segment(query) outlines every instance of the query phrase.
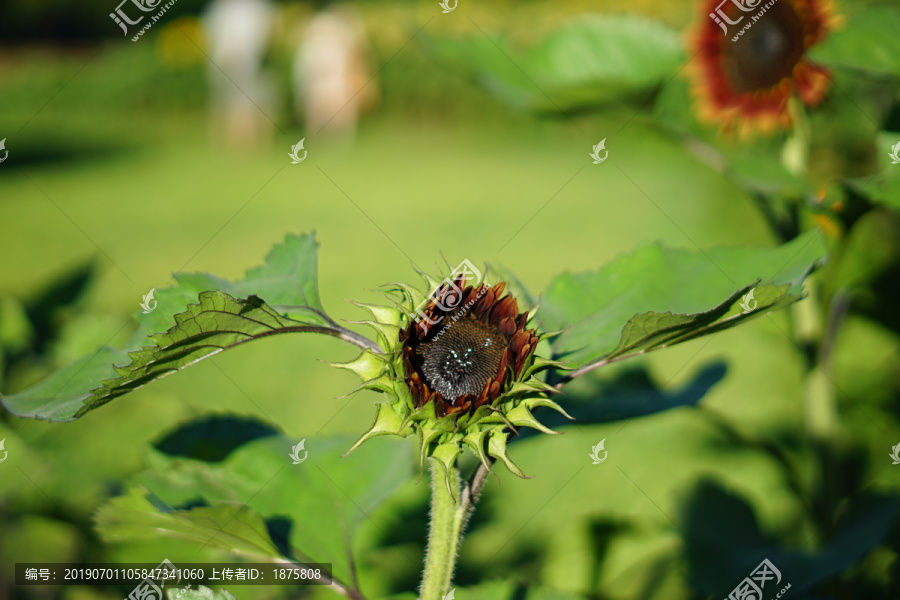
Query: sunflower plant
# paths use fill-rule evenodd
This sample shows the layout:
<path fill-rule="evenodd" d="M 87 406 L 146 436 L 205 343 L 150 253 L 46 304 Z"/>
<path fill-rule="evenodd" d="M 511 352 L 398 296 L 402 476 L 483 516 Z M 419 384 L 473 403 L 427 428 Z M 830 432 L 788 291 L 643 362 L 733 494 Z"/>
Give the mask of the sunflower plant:
<path fill-rule="evenodd" d="M 808 507 L 805 522 L 818 541 L 817 558 L 793 564 L 802 571 L 816 561 L 820 576 L 808 582 L 821 594 L 853 595 L 876 586 L 875 550 L 855 571 L 839 579 L 837 566 L 826 566 L 829 547 L 846 534 L 834 526 L 854 497 L 874 501 L 875 492 L 860 478 L 860 455 L 868 456 L 870 475 L 879 472 L 877 453 L 866 447 L 867 430 L 847 415 L 855 404 L 864 405 L 867 416 L 878 410 L 872 401 L 854 403 L 836 382 L 847 368 L 848 338 L 863 327 L 872 327 L 872 339 L 895 336 L 899 330 L 896 312 L 882 295 L 895 296 L 900 268 L 900 170 L 895 159 L 900 142 L 900 13 L 896 1 L 811 0 L 699 0 L 687 4 L 682 32 L 649 17 L 622 14 L 582 15 L 544 35 L 544 40 L 527 50 L 505 49 L 522 72 L 485 60 L 489 48 L 476 37 L 436 39 L 432 44 L 438 58 L 466 72 L 503 101 L 543 116 L 561 113 L 583 128 L 596 114 L 627 119 L 606 144 L 624 146 L 629 135 L 659 135 L 673 151 L 685 151 L 736 191 L 735 201 L 754 205 L 776 241 L 786 244 L 811 235 L 828 247 L 829 262 L 818 278 L 813 301 L 790 309 L 785 332 L 804 360 L 804 430 L 798 439 L 810 461 L 789 457 L 778 446 L 736 433 L 739 427 L 717 418 L 722 430 L 769 458 L 791 483 L 798 502 Z M 693 565 L 703 565 L 756 544 L 757 529 L 740 540 L 697 533 L 698 540 L 688 540 Z M 722 510 L 721 526 L 740 518 L 748 503 Z M 897 369 L 886 362 L 872 372 L 889 379 Z M 892 538 L 884 542 L 885 551 L 897 556 L 899 542 Z M 534 83 L 553 101 L 543 104 Z M 811 464 L 813 475 L 797 474 Z M 641 64 L 640 77 L 628 68 Z M 499 45 L 505 36 L 493 33 Z"/>
<path fill-rule="evenodd" d="M 802 300 L 804 279 L 819 264 L 825 249 L 810 236 L 773 248 L 722 248 L 695 252 L 652 245 L 640 248 L 595 271 L 558 276 L 538 301 L 503 267 L 477 269 L 468 259 L 450 273 L 420 273 L 421 283 L 387 283 L 383 303 L 355 303 L 368 317 L 343 326 L 328 315 L 318 296 L 316 240 L 312 234 L 290 235 L 240 281 L 231 282 L 205 274 L 176 274 L 176 285 L 156 291 L 157 309 L 136 314 L 136 332 L 125 349 L 103 347 L 27 389 L 1 398 L 6 409 L 20 417 L 59 422 L 73 421 L 125 394 L 228 349 L 277 334 L 310 333 L 334 337 L 359 352 L 353 359 L 331 365 L 357 374 L 361 382 L 352 392 L 373 393 L 374 422 L 354 443 L 340 438 L 311 438 L 293 446 L 294 465 L 285 473 L 292 443 L 275 423 L 210 415 L 182 425 L 155 445 L 147 471 L 133 480 L 124 493 L 102 506 L 95 516 L 98 531 L 107 541 L 172 538 L 191 542 L 244 558 L 293 564 L 332 563 L 331 590 L 350 598 L 364 598 L 349 540 L 363 516 L 413 473 L 431 466 L 432 480 L 429 530 L 419 593 L 422 600 L 439 600 L 449 593 L 465 527 L 489 475 L 500 468 L 527 479 L 509 448 L 525 428 L 553 434 L 538 418 L 553 411 L 566 416 L 565 387 L 581 376 L 609 364 L 718 332 Z M 388 444 L 369 441 L 390 436 L 413 440 Z M 230 440 L 224 449 L 215 445 L 222 438 Z M 414 460 L 404 458 L 415 447 Z"/>

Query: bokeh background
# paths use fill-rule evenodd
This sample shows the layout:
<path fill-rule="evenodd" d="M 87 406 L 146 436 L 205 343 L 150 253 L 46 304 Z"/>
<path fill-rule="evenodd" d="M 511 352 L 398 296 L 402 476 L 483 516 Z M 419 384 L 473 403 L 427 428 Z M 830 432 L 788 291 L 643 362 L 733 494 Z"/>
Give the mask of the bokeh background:
<path fill-rule="evenodd" d="M 512 47 L 529 47 L 570 19 L 593 12 L 641 14 L 681 34 L 704 14 L 691 1 L 461 2 L 457 10 L 443 15 L 437 2 L 353 2 L 364 33 L 367 100 L 354 133 L 337 135 L 311 129 L 294 106 L 293 57 L 320 5 L 296 2 L 273 3 L 274 23 L 261 65 L 267 81 L 251 135 L 233 137 L 216 113 L 204 0 L 180 0 L 135 43 L 107 17 L 116 7 L 104 0 L 5 0 L 0 11 L 0 134 L 10 155 L 0 169 L 0 391 L 13 394 L 100 345 L 127 341 L 143 294 L 172 284 L 171 273 L 201 271 L 236 280 L 288 234 L 315 231 L 320 242 L 319 283 L 323 304 L 338 319 L 366 318 L 344 299 L 378 302 L 381 283 L 416 280 L 412 265 L 428 270 L 444 260 L 502 263 L 536 294 L 560 272 L 593 269 L 647 242 L 686 248 L 778 244 L 752 194 L 710 167 L 647 117 L 643 102 L 609 104 L 560 116 L 519 110 L 441 54 L 436 40 L 501 33 Z M 897 598 L 900 545 L 892 500 L 866 511 L 846 538 L 816 528 L 777 455 L 782 452 L 804 482 L 815 480 L 815 449 L 808 441 L 804 398 L 811 379 L 801 338 L 819 322 L 813 278 L 810 299 L 784 313 L 603 371 L 583 386 L 583 401 L 625 408 L 562 428 L 563 436 L 531 436 L 513 445 L 510 453 L 533 480 L 520 480 L 502 471 L 488 486 L 464 543 L 456 583 L 462 588 L 501 579 L 602 599 L 706 598 L 718 573 L 702 552 L 704 536 L 735 522 L 734 545 L 754 519 L 766 543 L 801 556 L 830 548 L 818 565 L 824 585 L 793 597 Z M 210 414 L 267 415 L 291 438 L 360 433 L 372 422 L 374 393 L 336 400 L 357 384 L 353 377 L 316 360 L 349 360 L 354 353 L 335 340 L 286 335 L 243 346 L 124 397 L 76 422 L 61 425 L 21 419 L 0 411 L 0 435 L 10 456 L 0 467 L 0 598 L 115 599 L 129 590 L 99 586 L 16 588 L 11 566 L 24 561 L 196 561 L 197 547 L 170 541 L 107 543 L 93 529 L 93 513 L 147 466 L 147 448 L 181 423 Z M 836 521 L 860 495 L 876 492 L 889 499 L 900 493 L 900 471 L 887 455 L 900 440 L 900 341 L 895 328 L 870 315 L 851 313 L 835 343 L 832 378 L 837 404 L 841 486 L 831 506 Z M 417 585 L 426 530 L 427 478 L 413 479 L 359 526 L 359 574 L 369 598 L 410 591 Z M 338 597 L 326 590 L 246 587 L 231 590 L 239 598 Z M 605 438 L 609 460 L 583 469 L 590 448 Z M 607 163 L 591 166 L 588 152 L 603 138 L 611 156 Z M 293 166 L 287 153 L 302 138 L 309 158 Z M 841 3 L 839 9 L 857 15 L 874 3 Z M 889 287 L 872 292 L 896 306 Z M 854 535 L 876 541 L 857 552 Z M 682 72 L 672 73 L 671 86 L 686 87 Z"/>

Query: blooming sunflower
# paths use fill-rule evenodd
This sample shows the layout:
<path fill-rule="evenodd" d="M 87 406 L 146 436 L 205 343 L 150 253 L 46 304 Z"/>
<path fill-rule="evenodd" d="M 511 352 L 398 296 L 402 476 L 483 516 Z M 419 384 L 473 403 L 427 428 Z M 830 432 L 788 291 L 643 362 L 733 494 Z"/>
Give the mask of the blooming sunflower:
<path fill-rule="evenodd" d="M 807 51 L 839 23 L 826 0 L 709 0 L 704 3 L 703 20 L 692 37 L 692 44 L 699 58 L 690 69 L 694 94 L 700 105 L 699 114 L 703 121 L 720 123 L 725 130 L 737 130 L 745 136 L 753 131 L 768 133 L 779 127 L 786 128 L 792 124 L 787 102 L 795 95 L 809 107 L 821 102 L 830 83 L 827 70 L 807 59 Z"/>
<path fill-rule="evenodd" d="M 491 286 L 484 282 L 467 285 L 465 272 L 444 279 L 441 283 L 422 273 L 433 292 L 427 296 L 414 287 L 400 282 L 386 286 L 394 306 L 357 304 L 372 313 L 373 320 L 359 321 L 376 329 L 381 352 L 365 350 L 352 362 L 331 364 L 355 372 L 364 382 L 354 390 L 369 389 L 384 393 L 386 398 L 378 402 L 375 422 L 350 450 L 376 435 L 418 435 L 420 466 L 429 457 L 444 467 L 445 476 L 463 449 L 468 446 L 487 468 L 491 468 L 491 457 L 501 460 L 515 475 L 526 476 L 509 458 L 506 445 L 509 434 L 524 425 L 546 433 L 556 433 L 536 421 L 531 410 L 545 405 L 569 417 L 548 395 L 557 391 L 535 376 L 547 368 L 566 368 L 560 363 L 542 358 L 535 354 L 539 343 L 545 336 L 528 327 L 537 309 L 520 313 L 516 297 L 505 292 L 505 282 Z"/>

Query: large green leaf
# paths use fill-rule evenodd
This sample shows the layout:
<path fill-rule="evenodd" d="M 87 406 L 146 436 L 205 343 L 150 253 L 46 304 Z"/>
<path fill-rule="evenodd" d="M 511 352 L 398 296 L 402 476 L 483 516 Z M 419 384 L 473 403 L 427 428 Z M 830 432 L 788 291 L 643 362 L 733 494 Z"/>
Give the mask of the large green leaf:
<path fill-rule="evenodd" d="M 349 582 L 352 574 L 350 541 L 354 532 L 380 502 L 413 476 L 414 457 L 408 446 L 393 440 L 376 440 L 341 458 L 354 441 L 352 437 L 307 438 L 299 454 L 306 459 L 295 465 L 290 456 L 295 442 L 279 435 L 254 439 L 235 448 L 224 458 L 215 462 L 186 458 L 181 452 L 173 456 L 158 452 L 150 454 L 151 467 L 136 478 L 137 489 L 151 490 L 157 504 L 176 515 L 194 513 L 171 508 L 192 505 L 200 501 L 213 507 L 245 503 L 248 509 L 265 521 L 271 546 L 279 550 L 280 554 L 299 561 L 332 563 L 335 577 Z M 121 511 L 114 518 L 107 515 L 99 529 L 107 539 L 127 523 L 132 533 L 150 537 L 158 520 L 157 516 L 136 519 Z M 192 427 L 185 427 L 167 438 L 169 446 L 179 446 L 174 440 L 180 436 L 192 439 Z M 247 421 L 233 418 L 236 425 Z"/>
<path fill-rule="evenodd" d="M 220 502 L 213 506 L 206 506 L 177 511 L 165 505 L 151 493 L 141 487 L 134 487 L 125 495 L 113 499 L 99 509 L 95 517 L 97 529 L 107 541 L 130 541 L 156 538 L 160 536 L 178 539 L 196 544 L 218 548 L 242 557 L 261 561 L 280 557 L 279 552 L 269 537 L 264 520 L 256 513 L 239 502 Z"/>
<path fill-rule="evenodd" d="M 21 417 L 33 417 L 51 421 L 68 421 L 73 419 L 75 415 L 92 395 L 91 390 L 104 380 L 116 376 L 115 363 L 123 364 L 129 360 L 127 352 L 106 346 L 97 350 L 94 354 L 82 358 L 55 372 L 37 384 L 17 394 L 0 397 L 4 407 L 12 413 Z"/>
<path fill-rule="evenodd" d="M 791 304 L 802 297 L 802 282 L 826 251 L 818 231 L 810 231 L 785 245 L 768 249 L 744 248 L 721 248 L 704 252 L 666 248 L 656 244 L 643 247 L 596 271 L 558 276 L 549 286 L 538 314 L 543 317 L 545 330 L 565 330 L 552 341 L 554 358 L 570 361 L 577 368 L 671 345 L 731 327 L 742 321 Z M 739 303 L 752 289 L 757 305 L 751 312 L 744 314 Z"/>
<path fill-rule="evenodd" d="M 264 265 L 250 270 L 242 281 L 233 283 L 205 274 L 177 275 L 178 285 L 157 292 L 157 308 L 148 314 L 138 316 L 138 327 L 126 351 L 106 347 L 63 368 L 31 388 L 16 394 L 2 397 L 3 405 L 15 415 L 54 421 L 66 421 L 78 418 L 113 399 L 219 352 L 251 340 L 287 332 L 313 332 L 333 335 L 360 345 L 372 345 L 368 340 L 338 325 L 326 315 L 319 299 L 316 278 L 316 243 L 312 235 L 290 236 L 271 251 Z M 257 292 L 271 298 L 272 306 L 263 301 Z"/>
<path fill-rule="evenodd" d="M 440 59 L 466 71 L 487 89 L 518 108 L 552 112 L 638 98 L 662 84 L 675 70 L 684 56 L 677 33 L 654 21 L 641 17 L 626 15 L 603 15 L 591 14 L 570 22 L 551 34 L 530 51 L 523 53 L 513 51 L 502 38 L 482 32 L 466 39 L 430 38 L 429 43 Z"/>
<path fill-rule="evenodd" d="M 188 310 L 175 316 L 176 324 L 165 333 L 155 334 L 148 337 L 156 346 L 146 346 L 141 350 L 130 353 L 131 363 L 124 367 L 116 368 L 119 377 L 104 381 L 101 387 L 95 389 L 75 415 L 77 417 L 115 398 L 221 351 L 249 341 L 274 334 L 295 331 L 317 331 L 317 326 L 282 317 L 255 295 L 241 301 L 219 291 L 206 291 L 199 294 L 199 303 L 189 305 Z"/>
<path fill-rule="evenodd" d="M 832 66 L 847 66 L 863 70 L 889 73 L 896 77 L 900 77 L 900 12 L 896 7 L 882 6 L 872 6 L 860 11 L 848 19 L 844 25 L 833 32 L 819 45 L 814 47 L 811 52 L 813 59 Z"/>
<path fill-rule="evenodd" d="M 196 302 L 200 291 L 218 290 L 239 298 L 254 295 L 264 299 L 275 310 L 303 320 L 324 325 L 330 323 L 318 296 L 317 277 L 317 254 L 318 244 L 314 234 L 293 235 L 289 233 L 283 243 L 275 245 L 266 257 L 264 265 L 249 269 L 242 280 L 233 283 L 206 273 L 186 273 L 173 275 L 177 285 L 155 291 L 157 308 L 148 314 L 137 313 L 138 327 L 127 346 L 129 350 L 141 348 L 151 334 L 167 330 L 173 322 L 175 315 L 183 311 L 188 304 Z"/>

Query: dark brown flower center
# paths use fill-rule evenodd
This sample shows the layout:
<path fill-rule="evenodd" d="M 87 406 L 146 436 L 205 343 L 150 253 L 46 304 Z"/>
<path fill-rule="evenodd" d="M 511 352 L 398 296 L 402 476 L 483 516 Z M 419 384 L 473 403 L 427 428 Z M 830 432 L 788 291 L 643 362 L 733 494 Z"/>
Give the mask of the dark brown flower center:
<path fill-rule="evenodd" d="M 451 323 L 431 340 L 420 344 L 417 352 L 424 358 L 421 371 L 428 386 L 433 390 L 441 393 L 444 399 L 451 402 L 467 394 L 479 394 L 489 380 L 496 376 L 503 352 L 509 343 L 506 337 L 495 327 L 470 318 L 463 317 Z"/>
<path fill-rule="evenodd" d="M 725 52 L 723 56 L 723 66 L 727 79 L 735 91 L 741 93 L 752 92 L 770 88 L 792 74 L 793 69 L 802 57 L 805 50 L 804 43 L 804 28 L 799 16 L 787 0 L 780 0 L 759 17 L 755 23 L 751 19 L 758 13 L 747 13 L 737 27 L 753 24 L 737 41 L 732 42 L 730 37 L 723 41 Z"/>

